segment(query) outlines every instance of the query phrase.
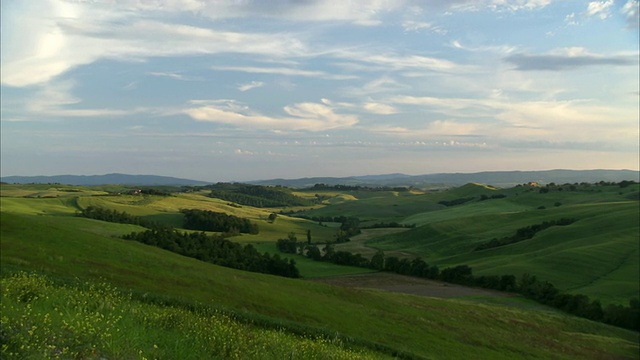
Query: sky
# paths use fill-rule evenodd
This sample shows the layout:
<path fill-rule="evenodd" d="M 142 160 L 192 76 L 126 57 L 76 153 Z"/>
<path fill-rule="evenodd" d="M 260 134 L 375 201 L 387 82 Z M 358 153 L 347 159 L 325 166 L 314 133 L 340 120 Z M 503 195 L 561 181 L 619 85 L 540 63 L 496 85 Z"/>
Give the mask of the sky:
<path fill-rule="evenodd" d="M 515 170 L 582 169 L 638 169 L 640 165 L 639 130 L 639 2 L 635 0 L 576 1 L 558 0 L 297 0 L 238 0 L 234 1 L 166 0 L 1 0 L 1 175 L 93 175 L 115 173 L 164 175 L 207 181 L 242 181 L 263 179 L 398 173 L 413 174 Z"/>

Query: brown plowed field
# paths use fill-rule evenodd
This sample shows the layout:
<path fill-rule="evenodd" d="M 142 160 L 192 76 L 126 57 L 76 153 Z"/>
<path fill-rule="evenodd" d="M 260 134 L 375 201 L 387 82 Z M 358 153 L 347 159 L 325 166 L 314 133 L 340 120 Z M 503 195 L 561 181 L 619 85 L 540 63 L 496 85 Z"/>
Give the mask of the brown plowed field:
<path fill-rule="evenodd" d="M 474 296 L 499 296 L 504 297 L 513 296 L 513 294 L 502 292 L 469 287 L 401 275 L 383 272 L 375 273 L 339 276 L 311 279 L 313 281 L 334 285 L 355 288 L 359 288 L 376 289 L 385 291 L 410 294 L 422 296 L 441 298 L 450 298 Z"/>

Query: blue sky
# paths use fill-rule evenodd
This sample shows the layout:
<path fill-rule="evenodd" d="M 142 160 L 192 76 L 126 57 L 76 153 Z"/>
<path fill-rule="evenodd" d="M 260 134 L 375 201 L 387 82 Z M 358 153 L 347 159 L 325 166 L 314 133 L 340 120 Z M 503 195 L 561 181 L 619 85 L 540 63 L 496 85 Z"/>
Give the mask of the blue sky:
<path fill-rule="evenodd" d="M 483 0 L 479 1 L 405 0 L 322 1 L 74 0 L 2 1 L 1 28 L 1 175 L 103 174 L 112 172 L 165 175 L 210 181 L 223 181 L 394 173 L 415 174 L 501 170 L 589 169 L 639 169 L 639 46 L 638 1 Z"/>

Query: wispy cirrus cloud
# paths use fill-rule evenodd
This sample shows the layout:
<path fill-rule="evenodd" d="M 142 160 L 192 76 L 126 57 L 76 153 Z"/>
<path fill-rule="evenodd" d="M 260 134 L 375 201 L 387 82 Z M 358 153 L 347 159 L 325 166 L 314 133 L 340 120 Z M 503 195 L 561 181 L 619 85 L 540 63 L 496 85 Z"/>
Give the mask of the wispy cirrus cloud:
<path fill-rule="evenodd" d="M 70 94 L 75 86 L 75 82 L 66 80 L 68 81 L 59 81 L 42 86 L 31 98 L 27 99 L 25 106 L 29 113 L 40 116 L 55 117 L 96 117 L 119 116 L 126 115 L 132 111 L 126 110 L 103 108 L 85 108 L 77 107 L 82 101 L 82 100 Z"/>
<path fill-rule="evenodd" d="M 243 92 L 247 91 L 264 86 L 265 84 L 264 82 L 256 81 L 251 81 L 251 82 L 238 85 L 238 90 Z"/>
<path fill-rule="evenodd" d="M 397 113 L 397 109 L 394 107 L 388 104 L 377 102 L 369 101 L 371 102 L 368 102 L 363 105 L 363 109 L 368 112 L 373 114 L 384 115 L 388 115 Z"/>
<path fill-rule="evenodd" d="M 183 75 L 179 73 L 175 72 L 148 72 L 147 75 L 149 75 L 159 77 L 165 77 L 181 81 L 200 81 L 201 79 L 199 78 Z"/>
<path fill-rule="evenodd" d="M 381 53 L 374 50 L 366 51 L 342 50 L 338 50 L 331 53 L 331 56 L 345 60 L 350 60 L 356 64 L 362 64 L 373 65 L 370 71 L 378 71 L 383 68 L 387 71 L 412 70 L 416 70 L 440 72 L 460 72 L 465 71 L 466 67 L 448 59 L 419 55 L 404 55 L 392 53 Z M 361 66 L 362 71 L 368 68 L 364 66 Z"/>
<path fill-rule="evenodd" d="M 515 70 L 526 71 L 535 71 L 542 70 L 555 71 L 568 70 L 591 66 L 605 65 L 610 66 L 629 66 L 638 64 L 638 56 L 626 54 L 616 55 L 605 55 L 589 53 L 584 48 L 567 48 L 547 54 L 536 55 L 523 53 L 514 54 L 503 58 L 503 61 L 515 65 Z"/>
<path fill-rule="evenodd" d="M 407 32 L 419 32 L 424 30 L 432 32 L 437 34 L 444 35 L 448 32 L 444 27 L 432 24 L 432 23 L 421 21 L 407 20 L 402 23 L 403 29 Z"/>
<path fill-rule="evenodd" d="M 425 111 L 439 114 L 451 120 L 444 120 L 440 123 L 440 128 L 445 129 L 444 125 L 460 126 L 470 134 L 486 136 L 497 139 L 521 138 L 562 141 L 601 141 L 605 139 L 617 139 L 621 142 L 628 142 L 637 137 L 637 111 L 622 108 L 612 105 L 601 104 L 597 101 L 579 100 L 516 101 L 504 98 L 449 98 L 401 96 L 390 99 L 391 103 L 399 105 L 409 105 L 421 108 Z M 576 127 L 585 131 L 576 132 Z"/>
<path fill-rule="evenodd" d="M 354 115 L 337 113 L 328 100 L 321 103 L 304 102 L 286 106 L 282 109 L 286 115 L 276 116 L 270 116 L 258 113 L 232 100 L 217 100 L 211 101 L 197 100 L 190 103 L 197 106 L 186 108 L 183 112 L 196 121 L 219 123 L 233 126 L 242 129 L 260 129 L 292 131 L 290 130 L 319 131 L 350 127 L 358 123 L 358 117 Z"/>
<path fill-rule="evenodd" d="M 136 12 L 127 11 L 126 7 L 113 7 L 97 4 L 90 6 L 81 2 L 51 1 L 43 9 L 47 15 L 36 16 L 42 12 L 32 11 L 18 21 L 8 15 L 3 17 L 2 66 L 1 83 L 5 85 L 19 87 L 43 83 L 78 66 L 89 64 L 101 59 L 112 59 L 126 61 L 142 61 L 151 57 L 232 53 L 253 54 L 276 58 L 299 55 L 307 52 L 306 45 L 294 37 L 277 34 L 225 31 L 177 23 L 146 19 Z M 5 31 L 14 34 L 29 34 L 24 37 L 4 36 Z M 13 13 L 17 19 L 24 13 L 15 9 Z M 174 78 L 179 79 L 179 74 L 174 74 Z M 36 6 L 30 3 L 23 6 Z"/>
<path fill-rule="evenodd" d="M 266 67 L 244 66 L 213 66 L 212 69 L 219 71 L 230 71 L 243 72 L 257 74 L 269 74 L 289 76 L 296 76 L 318 78 L 333 80 L 342 80 L 355 79 L 358 77 L 354 75 L 349 75 L 333 74 L 322 71 L 312 70 L 308 70 L 285 67 Z"/>

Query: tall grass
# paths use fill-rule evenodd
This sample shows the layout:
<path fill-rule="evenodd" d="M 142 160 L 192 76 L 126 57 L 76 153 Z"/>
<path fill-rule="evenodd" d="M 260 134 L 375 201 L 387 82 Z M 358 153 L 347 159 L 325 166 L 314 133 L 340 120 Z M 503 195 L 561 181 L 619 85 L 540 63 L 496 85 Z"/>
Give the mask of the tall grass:
<path fill-rule="evenodd" d="M 196 311 L 179 307 L 163 306 L 133 300 L 130 294 L 122 293 L 107 283 L 96 284 L 87 282 L 74 286 L 55 284 L 44 276 L 21 272 L 0 280 L 2 288 L 1 303 L 2 315 L 0 325 L 0 352 L 4 359 L 234 359 L 381 359 L 390 357 L 369 350 L 349 348 L 338 338 L 328 339 L 324 337 L 296 336 L 282 330 L 268 329 L 248 325 L 218 311 L 201 307 Z"/>

